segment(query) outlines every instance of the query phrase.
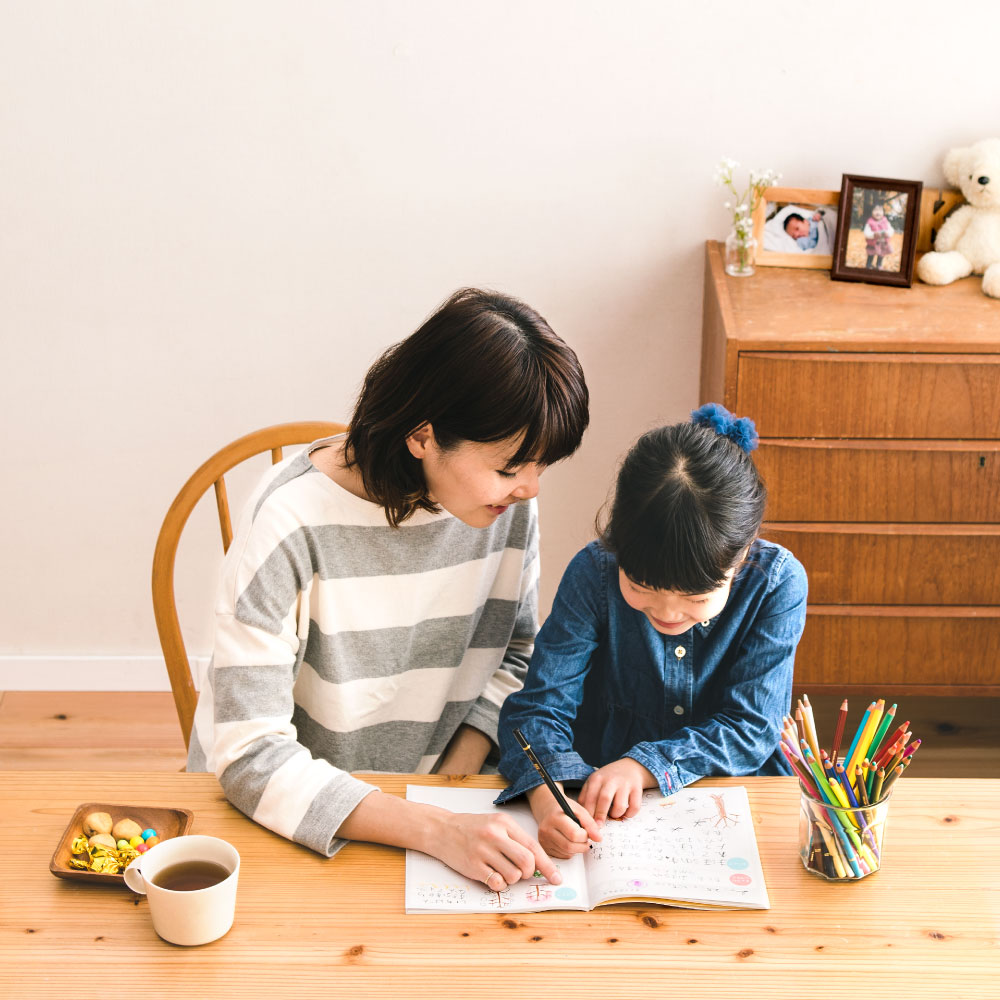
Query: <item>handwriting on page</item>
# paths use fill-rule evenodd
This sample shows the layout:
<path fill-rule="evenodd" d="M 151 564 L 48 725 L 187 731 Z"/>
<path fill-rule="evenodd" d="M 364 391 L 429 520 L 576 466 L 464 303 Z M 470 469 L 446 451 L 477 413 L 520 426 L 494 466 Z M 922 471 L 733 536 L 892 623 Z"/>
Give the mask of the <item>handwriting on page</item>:
<path fill-rule="evenodd" d="M 620 822 L 610 821 L 604 826 L 602 842 L 592 844 L 587 867 L 594 894 L 605 900 L 616 896 L 657 894 L 663 892 L 683 897 L 692 896 L 703 900 L 740 898 L 751 891 L 739 883 L 752 880 L 741 871 L 749 864 L 743 859 L 756 854 L 755 845 L 747 845 L 745 830 L 752 827 L 744 808 L 745 799 L 728 804 L 726 791 L 715 792 L 704 789 L 688 789 L 665 799 L 656 792 L 646 793 L 640 814 Z"/>

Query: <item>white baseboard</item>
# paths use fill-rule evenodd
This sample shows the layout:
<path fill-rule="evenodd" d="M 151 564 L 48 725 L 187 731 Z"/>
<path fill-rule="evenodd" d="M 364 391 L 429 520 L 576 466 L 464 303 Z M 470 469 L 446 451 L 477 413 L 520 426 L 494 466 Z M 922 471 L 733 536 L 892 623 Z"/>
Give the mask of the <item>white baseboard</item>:
<path fill-rule="evenodd" d="M 161 656 L 78 655 L 70 656 L 28 656 L 0 655 L 0 691 L 171 691 L 171 686 L 164 661 Z M 209 658 L 205 656 L 191 657 L 195 685 L 199 689 Z"/>

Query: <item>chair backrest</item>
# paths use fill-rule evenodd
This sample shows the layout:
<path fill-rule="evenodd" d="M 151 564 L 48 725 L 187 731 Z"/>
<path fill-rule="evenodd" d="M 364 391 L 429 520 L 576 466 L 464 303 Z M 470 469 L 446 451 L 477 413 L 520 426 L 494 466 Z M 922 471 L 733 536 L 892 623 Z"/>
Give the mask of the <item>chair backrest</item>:
<path fill-rule="evenodd" d="M 281 424 L 261 429 L 235 440 L 214 454 L 197 469 L 181 489 L 168 510 L 160 530 L 153 557 L 152 586 L 153 608 L 161 646 L 166 664 L 185 745 L 189 745 L 197 695 L 178 617 L 174 592 L 174 574 L 175 558 L 182 531 L 194 507 L 210 487 L 214 488 L 224 552 L 228 550 L 232 537 L 232 524 L 224 475 L 242 462 L 270 450 L 273 465 L 282 460 L 284 447 L 305 443 L 346 431 L 346 424 L 318 421 L 306 421 Z"/>

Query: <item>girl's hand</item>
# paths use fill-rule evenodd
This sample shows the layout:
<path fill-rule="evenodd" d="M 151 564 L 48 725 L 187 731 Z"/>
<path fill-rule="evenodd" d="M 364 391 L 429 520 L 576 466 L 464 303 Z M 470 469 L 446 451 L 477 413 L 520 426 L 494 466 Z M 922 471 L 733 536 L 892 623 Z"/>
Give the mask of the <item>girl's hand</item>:
<path fill-rule="evenodd" d="M 544 850 L 553 857 L 564 858 L 587 851 L 590 839 L 601 841 L 600 826 L 591 814 L 571 799 L 566 800 L 582 825 L 578 825 L 565 814 L 548 788 L 543 785 L 530 790 L 527 794 L 531 807 L 539 828 L 539 841 Z"/>
<path fill-rule="evenodd" d="M 638 813 L 641 803 L 643 789 L 657 786 L 656 780 L 646 768 L 631 758 L 622 758 L 591 773 L 581 789 L 579 803 L 592 814 L 597 822 L 602 823 L 607 819 L 623 819 L 632 817 Z"/>
<path fill-rule="evenodd" d="M 555 864 L 546 854 L 538 842 L 531 837 L 511 817 L 494 814 L 455 814 L 447 813 L 436 832 L 434 849 L 428 851 L 455 870 L 471 879 L 482 882 L 494 891 L 500 891 L 538 871 L 551 883 L 558 884 L 563 880 Z"/>

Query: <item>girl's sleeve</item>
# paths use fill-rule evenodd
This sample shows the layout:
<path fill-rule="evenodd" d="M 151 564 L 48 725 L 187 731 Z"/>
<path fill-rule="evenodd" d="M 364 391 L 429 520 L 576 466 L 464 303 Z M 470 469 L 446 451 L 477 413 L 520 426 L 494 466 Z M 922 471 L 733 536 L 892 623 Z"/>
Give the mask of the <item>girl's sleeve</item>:
<path fill-rule="evenodd" d="M 374 787 L 316 757 L 299 740 L 292 719 L 294 709 L 293 690 L 301 645 L 309 633 L 309 599 L 313 575 L 311 560 L 301 532 L 285 535 L 263 510 L 246 537 L 230 548 L 216 615 L 216 640 L 207 682 L 211 684 L 214 718 L 203 738 L 212 744 L 206 757 L 229 801 L 253 820 L 283 836 L 330 857 L 347 842 L 333 836 L 345 819 Z"/>
<path fill-rule="evenodd" d="M 870 220 L 867 220 L 863 228 L 863 234 L 866 238 L 870 240 L 875 238 L 875 235 L 870 225 Z"/>
<path fill-rule="evenodd" d="M 522 794 L 543 782 L 513 735 L 514 728 L 520 728 L 542 764 L 556 781 L 583 781 L 593 770 L 573 748 L 572 726 L 583 697 L 584 683 L 592 654 L 600 639 L 607 616 L 604 574 L 599 558 L 589 546 L 574 557 L 561 580 L 550 614 L 538 634 L 524 687 L 507 698 L 500 713 L 499 734 L 500 757 L 499 770 L 509 780 L 509 786 L 495 800 L 499 804 Z"/>
<path fill-rule="evenodd" d="M 778 582 L 765 597 L 729 671 L 718 680 L 717 701 L 710 716 L 702 723 L 678 730 L 667 740 L 639 743 L 624 755 L 636 760 L 657 777 L 663 795 L 706 776 L 746 775 L 757 772 L 778 747 L 780 722 L 790 703 L 795 651 L 805 624 L 807 585 L 805 570 L 789 551 L 771 568 Z"/>
<path fill-rule="evenodd" d="M 539 551 L 539 533 L 536 501 L 532 500 L 527 506 L 528 520 L 513 628 L 500 664 L 487 683 L 482 693 L 472 705 L 464 722 L 482 732 L 499 746 L 498 733 L 500 708 L 512 694 L 520 690 L 524 682 L 538 629 Z"/>

